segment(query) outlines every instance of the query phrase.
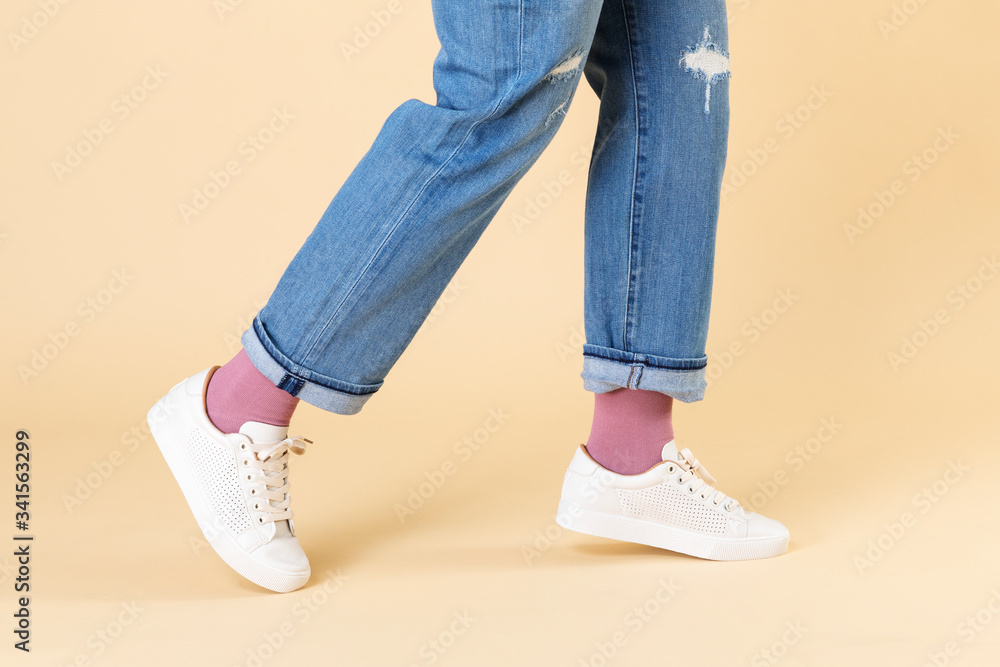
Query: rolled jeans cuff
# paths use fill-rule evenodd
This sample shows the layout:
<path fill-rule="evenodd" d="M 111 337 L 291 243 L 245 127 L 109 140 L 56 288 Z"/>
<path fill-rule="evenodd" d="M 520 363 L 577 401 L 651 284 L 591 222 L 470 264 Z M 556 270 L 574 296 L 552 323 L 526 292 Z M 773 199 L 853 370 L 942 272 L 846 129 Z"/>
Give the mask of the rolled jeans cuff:
<path fill-rule="evenodd" d="M 241 342 L 250 360 L 259 371 L 279 388 L 312 405 L 331 412 L 347 415 L 358 413 L 370 397 L 381 387 L 382 383 L 365 385 L 352 383 L 325 376 L 295 363 L 280 351 L 268 335 L 259 318 L 255 318 L 251 327 L 242 334 Z"/>
<path fill-rule="evenodd" d="M 584 361 L 581 375 L 586 390 L 596 393 L 604 393 L 621 388 L 640 389 L 660 392 L 686 403 L 694 402 L 703 399 L 706 386 L 705 371 L 707 364 L 707 356 L 696 358 L 673 358 L 625 351 L 588 344 L 583 344 Z"/>

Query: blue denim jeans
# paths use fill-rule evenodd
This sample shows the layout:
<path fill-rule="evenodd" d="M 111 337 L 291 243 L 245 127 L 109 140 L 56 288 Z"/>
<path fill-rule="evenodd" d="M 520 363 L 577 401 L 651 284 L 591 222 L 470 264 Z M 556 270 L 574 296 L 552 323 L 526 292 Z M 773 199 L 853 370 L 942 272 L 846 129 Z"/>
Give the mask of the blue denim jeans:
<path fill-rule="evenodd" d="M 371 147 L 342 186 L 241 340 L 253 364 L 279 387 L 320 408 L 344 414 L 354 414 L 375 393 L 514 186 L 541 154 L 560 126 L 583 75 L 600 99 L 600 112 L 588 179 L 585 221 L 585 336 L 582 377 L 585 389 L 598 393 L 625 387 L 659 391 L 686 402 L 702 399 L 717 217 L 728 134 L 728 40 L 725 0 L 433 0 L 433 15 L 441 47 L 433 65 L 436 105 L 408 99 L 390 114 Z"/>

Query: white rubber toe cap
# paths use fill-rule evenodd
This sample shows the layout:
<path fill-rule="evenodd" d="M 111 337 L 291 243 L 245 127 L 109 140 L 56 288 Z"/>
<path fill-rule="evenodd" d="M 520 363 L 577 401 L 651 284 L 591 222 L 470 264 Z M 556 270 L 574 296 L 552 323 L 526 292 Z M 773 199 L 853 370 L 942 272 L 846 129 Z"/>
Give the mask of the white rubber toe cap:
<path fill-rule="evenodd" d="M 309 575 L 310 569 L 308 558 L 295 538 L 276 538 L 271 541 L 262 545 L 253 552 L 254 559 L 268 567 L 286 574 L 295 575 Z"/>
<path fill-rule="evenodd" d="M 788 539 L 790 534 L 787 528 L 780 522 L 757 513 L 748 511 L 746 512 L 747 526 L 747 538 L 758 538 L 762 539 L 775 538 L 781 538 Z"/>

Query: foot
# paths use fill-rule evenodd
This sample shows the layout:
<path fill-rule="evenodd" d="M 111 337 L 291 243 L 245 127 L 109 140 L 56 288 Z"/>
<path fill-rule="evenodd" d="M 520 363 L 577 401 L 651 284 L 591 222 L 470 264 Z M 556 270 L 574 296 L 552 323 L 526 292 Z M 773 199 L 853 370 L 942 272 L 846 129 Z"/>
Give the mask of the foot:
<path fill-rule="evenodd" d="M 178 384 L 149 411 L 148 420 L 151 432 L 208 542 L 230 567 L 255 584 L 277 592 L 290 592 L 303 586 L 311 576 L 309 563 L 295 536 L 289 497 L 288 463 L 290 452 L 301 454 L 308 440 L 287 436 L 287 428 L 251 421 L 242 425 L 239 433 L 227 434 L 216 428 L 209 419 L 205 407 L 205 395 L 210 378 L 218 367 L 212 367 Z"/>
<path fill-rule="evenodd" d="M 785 553 L 789 540 L 789 531 L 780 522 L 743 509 L 737 501 L 714 488 L 715 480 L 686 447 L 679 451 L 672 439 L 662 449 L 661 462 L 641 474 L 621 475 L 604 468 L 589 456 L 584 445 L 578 448 L 566 473 L 556 521 L 563 527 L 586 534 L 648 545 L 711 560 L 744 560 L 771 557 Z"/>

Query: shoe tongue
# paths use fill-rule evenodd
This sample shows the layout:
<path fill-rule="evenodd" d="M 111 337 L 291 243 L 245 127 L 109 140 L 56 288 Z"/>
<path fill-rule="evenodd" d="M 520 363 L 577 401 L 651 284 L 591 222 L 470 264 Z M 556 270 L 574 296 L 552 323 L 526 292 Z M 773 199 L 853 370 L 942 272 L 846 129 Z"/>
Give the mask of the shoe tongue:
<path fill-rule="evenodd" d="M 664 445 L 661 451 L 661 460 L 666 461 L 679 461 L 680 457 L 679 452 L 675 444 L 675 440 L 671 440 Z"/>
<path fill-rule="evenodd" d="M 242 425 L 239 432 L 247 436 L 256 444 L 264 444 L 278 442 L 285 439 L 287 435 L 288 426 L 277 426 L 255 421 L 248 421 Z"/>

